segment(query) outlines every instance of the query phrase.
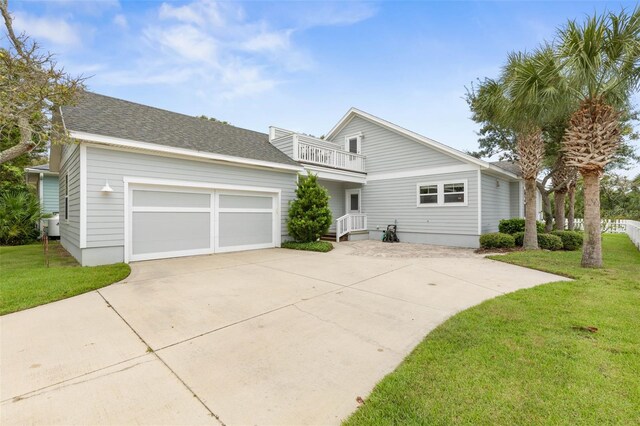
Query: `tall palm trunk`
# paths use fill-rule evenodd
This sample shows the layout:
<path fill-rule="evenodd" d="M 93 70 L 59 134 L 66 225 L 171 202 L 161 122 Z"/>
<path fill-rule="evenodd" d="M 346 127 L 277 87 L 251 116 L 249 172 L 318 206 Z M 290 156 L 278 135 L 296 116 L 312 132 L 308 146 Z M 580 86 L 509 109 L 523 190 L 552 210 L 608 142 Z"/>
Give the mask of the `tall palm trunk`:
<path fill-rule="evenodd" d="M 587 172 L 581 171 L 584 182 L 584 238 L 582 262 L 581 263 L 583 267 L 602 267 L 601 238 L 600 201 L 600 188 L 599 183 L 600 177 L 600 173 L 595 171 Z"/>
<path fill-rule="evenodd" d="M 525 184 L 525 232 L 523 246 L 526 249 L 538 249 L 536 219 L 536 181 L 542 161 L 544 153 L 544 146 L 541 131 L 538 129 L 523 132 L 517 136 L 517 149 L 520 160 L 520 166 Z"/>
<path fill-rule="evenodd" d="M 537 234 L 537 224 L 536 217 L 537 213 L 536 204 L 536 179 L 525 179 L 525 232 L 523 244 L 524 249 L 531 250 L 538 249 Z"/>
<path fill-rule="evenodd" d="M 575 227 L 575 193 L 576 187 L 575 182 L 569 186 L 568 193 L 568 199 L 567 222 L 567 228 L 569 231 L 573 231 Z"/>
<path fill-rule="evenodd" d="M 565 197 L 566 193 L 564 191 L 560 191 L 556 190 L 554 193 L 554 222 L 555 220 L 554 227 L 555 230 L 564 230 L 565 220 Z"/>
<path fill-rule="evenodd" d="M 602 267 L 602 257 L 600 227 L 600 218 L 599 179 L 605 167 L 617 150 L 619 145 L 621 136 L 619 122 L 620 113 L 601 99 L 597 98 L 584 100 L 578 110 L 572 115 L 563 140 L 563 150 L 568 166 L 577 167 L 584 180 L 584 223 L 585 237 L 583 246 L 582 267 Z"/>

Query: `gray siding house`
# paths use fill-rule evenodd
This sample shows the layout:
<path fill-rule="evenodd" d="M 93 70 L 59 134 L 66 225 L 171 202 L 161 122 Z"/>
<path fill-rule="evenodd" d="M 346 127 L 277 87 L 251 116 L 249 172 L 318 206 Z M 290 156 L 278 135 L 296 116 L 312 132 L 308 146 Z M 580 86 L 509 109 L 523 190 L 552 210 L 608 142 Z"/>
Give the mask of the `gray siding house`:
<path fill-rule="evenodd" d="M 298 174 L 315 173 L 331 195 L 330 206 L 335 219 L 331 229 L 337 239 L 379 239 L 388 224 L 397 224 L 400 240 L 409 242 L 477 247 L 479 234 L 497 231 L 498 219 L 522 216 L 523 188 L 520 178 L 513 172 L 480 160 L 356 109 L 351 109 L 322 140 L 272 126 L 266 134 L 86 92 L 76 106 L 61 108 L 59 118 L 75 143 L 53 147 L 51 153 L 51 171 L 59 171 L 59 202 L 61 243 L 83 266 L 274 247 L 287 238 L 286 223 L 289 202 L 294 198 Z"/>
<path fill-rule="evenodd" d="M 35 188 L 38 196 L 42 212 L 48 215 L 58 213 L 59 211 L 59 192 L 58 172 L 52 172 L 49 168 L 49 164 L 45 164 L 26 168 L 25 171 L 26 181 Z"/>

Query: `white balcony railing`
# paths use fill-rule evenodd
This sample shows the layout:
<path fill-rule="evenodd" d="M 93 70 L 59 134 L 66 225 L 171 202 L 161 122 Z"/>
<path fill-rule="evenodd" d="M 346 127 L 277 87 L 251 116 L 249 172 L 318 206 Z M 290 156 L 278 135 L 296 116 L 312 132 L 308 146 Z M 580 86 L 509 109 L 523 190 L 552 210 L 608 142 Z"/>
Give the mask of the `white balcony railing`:
<path fill-rule="evenodd" d="M 297 135 L 297 144 L 294 142 L 294 150 L 297 145 L 297 160 L 303 162 L 340 169 L 359 172 L 365 172 L 365 156 L 334 148 L 335 144 L 327 142 L 323 143 L 312 138 L 303 137 L 302 135 Z"/>
<path fill-rule="evenodd" d="M 354 231 L 362 231 L 367 230 L 367 218 L 366 214 L 347 214 L 337 219 L 336 224 L 336 241 L 339 242 L 342 236 Z"/>

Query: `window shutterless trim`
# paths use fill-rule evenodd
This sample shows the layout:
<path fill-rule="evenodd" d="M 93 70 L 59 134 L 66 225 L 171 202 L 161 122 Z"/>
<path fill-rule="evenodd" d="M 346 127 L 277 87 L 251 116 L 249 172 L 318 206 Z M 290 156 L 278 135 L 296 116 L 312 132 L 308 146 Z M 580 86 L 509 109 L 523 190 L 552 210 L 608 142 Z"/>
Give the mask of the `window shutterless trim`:
<path fill-rule="evenodd" d="M 455 207 L 468 206 L 468 179 L 450 179 L 452 180 L 433 182 L 421 182 L 416 184 L 416 206 L 420 208 L 427 207 Z M 464 198 L 464 202 L 445 202 L 444 199 L 445 194 L 444 191 L 444 186 L 449 184 L 464 184 L 464 191 L 462 192 L 446 193 L 449 194 L 463 194 Z M 420 194 L 420 187 L 437 186 L 437 194 Z M 420 196 L 430 195 L 437 195 L 437 203 L 421 203 Z"/>

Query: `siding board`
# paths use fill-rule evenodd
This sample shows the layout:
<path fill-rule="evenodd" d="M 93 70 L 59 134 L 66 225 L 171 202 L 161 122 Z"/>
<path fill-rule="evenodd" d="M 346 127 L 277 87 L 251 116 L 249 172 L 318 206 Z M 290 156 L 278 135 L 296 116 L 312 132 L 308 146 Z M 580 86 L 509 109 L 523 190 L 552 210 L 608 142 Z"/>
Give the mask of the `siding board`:
<path fill-rule="evenodd" d="M 511 208 L 511 183 L 503 179 L 482 173 L 482 183 L 481 187 L 482 193 L 482 233 L 498 232 L 498 221 L 512 217 Z"/>
<path fill-rule="evenodd" d="M 219 164 L 208 162 L 187 160 L 147 154 L 108 149 L 89 146 L 87 150 L 87 247 L 124 246 L 124 177 L 135 177 L 169 179 L 224 184 L 252 186 L 281 189 L 281 203 L 282 235 L 286 236 L 286 222 L 289 202 L 295 197 L 296 174 Z M 107 195 L 102 194 L 100 190 L 107 179 L 114 192 Z"/>
<path fill-rule="evenodd" d="M 59 175 L 59 197 L 60 215 L 60 228 L 63 245 L 69 243 L 76 247 L 74 248 L 67 248 L 69 251 L 76 250 L 80 245 L 80 170 L 79 145 L 73 144 L 67 144 L 62 147 L 62 158 L 68 158 L 62 166 Z M 65 176 L 68 172 L 69 178 L 69 219 L 65 221 L 63 212 L 65 188 Z"/>
<path fill-rule="evenodd" d="M 368 227 L 370 231 L 386 229 L 386 225 L 397 223 L 399 232 L 408 232 L 471 235 L 477 235 L 477 209 L 478 205 L 477 188 L 477 171 L 433 175 L 396 179 L 373 181 L 364 186 L 362 192 L 362 203 L 363 211 L 368 217 Z M 468 199 L 468 206 L 417 207 L 417 183 L 457 181 L 463 179 L 468 181 L 467 195 Z"/>
<path fill-rule="evenodd" d="M 362 132 L 362 154 L 366 156 L 366 173 L 390 172 L 395 171 L 431 168 L 467 164 L 461 160 L 445 154 L 360 117 L 354 117 L 331 141 L 343 145 L 345 137 Z"/>

